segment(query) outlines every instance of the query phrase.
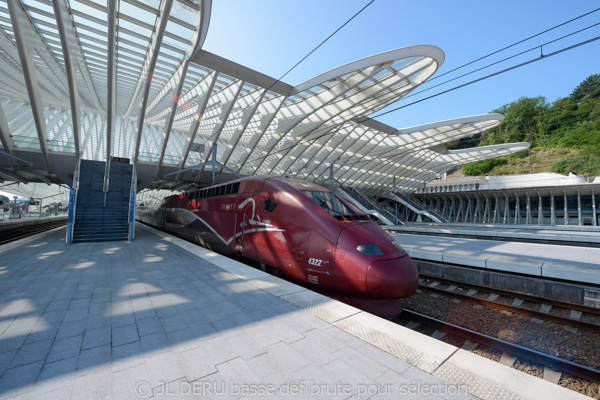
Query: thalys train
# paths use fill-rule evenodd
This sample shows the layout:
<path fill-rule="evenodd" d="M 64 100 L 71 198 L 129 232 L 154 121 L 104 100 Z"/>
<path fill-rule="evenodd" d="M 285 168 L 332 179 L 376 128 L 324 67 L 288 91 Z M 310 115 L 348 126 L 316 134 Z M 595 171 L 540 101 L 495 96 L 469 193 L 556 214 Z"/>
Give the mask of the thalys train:
<path fill-rule="evenodd" d="M 399 314 L 402 310 L 401 298 L 411 296 L 418 287 L 418 271 L 410 257 L 391 237 L 364 213 L 326 188 L 297 179 L 265 176 L 254 176 L 165 198 L 160 206 L 139 206 L 136 212 L 138 220 L 228 256 L 241 257 L 254 263 L 257 267 L 376 315 L 391 316 Z"/>

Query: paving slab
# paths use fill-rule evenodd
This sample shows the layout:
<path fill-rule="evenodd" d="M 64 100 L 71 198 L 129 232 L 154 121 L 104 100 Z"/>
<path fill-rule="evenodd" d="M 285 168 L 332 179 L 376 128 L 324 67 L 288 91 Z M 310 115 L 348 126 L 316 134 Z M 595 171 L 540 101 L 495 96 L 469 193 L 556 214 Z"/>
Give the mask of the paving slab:
<path fill-rule="evenodd" d="M 177 396 L 246 398 L 262 390 L 266 398 L 308 398 L 315 395 L 331 398 L 397 398 L 412 385 L 441 385 L 448 390 L 447 399 L 472 398 L 458 386 L 431 375 L 453 358 L 458 349 L 331 299 L 163 233 L 138 225 L 135 241 L 64 245 L 64 229 L 59 229 L 0 248 L 3 272 L 0 288 L 0 320 L 6 321 L 0 329 L 0 399 L 18 395 L 24 398 L 172 398 Z M 560 389 L 554 398 L 564 398 Z"/>

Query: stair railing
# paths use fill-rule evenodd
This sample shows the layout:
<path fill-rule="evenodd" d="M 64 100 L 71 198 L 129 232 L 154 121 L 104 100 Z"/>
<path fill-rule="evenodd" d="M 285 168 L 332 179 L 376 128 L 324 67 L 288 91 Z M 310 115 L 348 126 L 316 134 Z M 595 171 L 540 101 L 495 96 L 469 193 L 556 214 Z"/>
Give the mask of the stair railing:
<path fill-rule="evenodd" d="M 135 200 L 137 189 L 137 175 L 135 163 L 133 165 L 131 185 L 130 192 L 129 215 L 129 227 L 128 240 L 130 241 L 134 240 L 135 236 Z"/>
<path fill-rule="evenodd" d="M 110 157 L 109 157 L 106 162 L 105 168 L 104 181 L 103 185 L 104 199 L 104 207 L 106 207 L 107 195 L 107 194 L 109 190 L 109 182 L 111 161 Z"/>
<path fill-rule="evenodd" d="M 75 169 L 73 176 L 73 181 L 69 196 L 69 203 L 68 220 L 66 238 L 66 244 L 72 244 L 73 241 L 74 223 L 76 211 L 77 197 L 79 187 L 81 158 L 82 157 L 78 156 Z"/>
<path fill-rule="evenodd" d="M 376 211 L 393 223 L 398 224 L 397 219 L 392 212 L 386 210 L 375 202 L 369 199 L 361 193 L 354 188 L 348 187 L 340 186 L 341 189 L 357 201 L 367 209 Z"/>

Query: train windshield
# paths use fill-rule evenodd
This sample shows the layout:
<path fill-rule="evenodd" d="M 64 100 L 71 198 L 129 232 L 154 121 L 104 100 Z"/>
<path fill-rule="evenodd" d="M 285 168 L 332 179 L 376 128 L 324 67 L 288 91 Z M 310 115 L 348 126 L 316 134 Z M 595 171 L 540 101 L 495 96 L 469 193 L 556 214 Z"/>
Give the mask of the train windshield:
<path fill-rule="evenodd" d="M 302 192 L 314 201 L 320 206 L 324 209 L 330 214 L 334 216 L 339 215 L 356 215 L 356 213 L 346 206 L 336 195 L 331 192 L 311 191 L 303 190 Z"/>

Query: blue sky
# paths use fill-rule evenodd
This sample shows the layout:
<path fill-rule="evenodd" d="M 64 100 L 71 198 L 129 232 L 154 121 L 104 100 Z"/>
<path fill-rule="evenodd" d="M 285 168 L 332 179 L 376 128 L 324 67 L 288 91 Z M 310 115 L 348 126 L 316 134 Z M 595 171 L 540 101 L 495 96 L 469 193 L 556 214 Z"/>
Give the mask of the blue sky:
<path fill-rule="evenodd" d="M 390 0 L 377 0 L 282 80 L 293 85 L 349 62 L 385 51 L 417 44 L 435 45 L 445 51 L 445 62 L 433 77 L 600 7 L 597 0 L 504 1 L 500 2 L 474 1 L 433 1 L 413 2 Z M 368 0 L 310 0 L 296 1 L 274 0 L 214 0 L 210 26 L 204 49 L 273 77 L 278 78 L 365 5 Z M 487 113 L 522 96 L 544 96 L 550 101 L 569 95 L 573 88 L 589 75 L 600 72 L 600 40 L 543 60 L 384 116 L 377 119 L 397 128 L 412 126 L 442 120 Z M 600 11 L 590 15 L 461 70 L 433 81 L 437 83 L 573 32 L 600 22 Z M 391 109 L 539 56 L 539 49 L 518 58 L 397 103 Z M 600 35 L 600 25 L 543 48 L 545 54 Z M 419 90 L 430 86 L 425 83 Z"/>

